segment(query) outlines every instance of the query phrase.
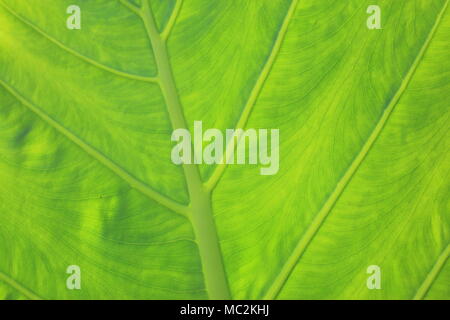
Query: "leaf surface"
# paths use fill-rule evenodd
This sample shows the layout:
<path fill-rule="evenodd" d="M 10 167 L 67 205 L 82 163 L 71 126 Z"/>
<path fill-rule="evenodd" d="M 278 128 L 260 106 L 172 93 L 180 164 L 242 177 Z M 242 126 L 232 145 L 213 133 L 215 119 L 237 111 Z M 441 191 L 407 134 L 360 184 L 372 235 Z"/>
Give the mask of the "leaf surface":
<path fill-rule="evenodd" d="M 332 1 L 281 0 L 217 1 L 190 0 L 156 1 L 99 0 L 79 3 L 82 11 L 82 30 L 66 29 L 66 9 L 74 1 L 58 0 L 0 1 L 0 298 L 11 299 L 206 299 L 448 299 L 450 224 L 450 152 L 449 120 L 450 64 L 450 15 L 447 0 L 375 1 L 382 9 L 382 30 L 368 30 L 366 9 L 374 1 L 358 0 Z M 176 165 L 171 162 L 171 132 L 177 128 L 193 129 L 194 120 L 203 120 L 203 128 L 275 128 L 280 130 L 280 171 L 272 176 L 260 175 L 257 165 Z M 66 290 L 66 268 L 74 264 L 82 269 L 82 290 Z M 368 265 L 380 265 L 382 290 L 369 290 L 366 285 Z"/>

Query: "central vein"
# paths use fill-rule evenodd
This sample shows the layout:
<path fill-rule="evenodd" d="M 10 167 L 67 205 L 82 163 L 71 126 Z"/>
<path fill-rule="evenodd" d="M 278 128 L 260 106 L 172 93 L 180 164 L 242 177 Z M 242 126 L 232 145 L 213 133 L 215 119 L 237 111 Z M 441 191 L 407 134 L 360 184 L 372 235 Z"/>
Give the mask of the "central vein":
<path fill-rule="evenodd" d="M 206 288 L 210 299 L 218 299 L 223 300 L 230 299 L 230 295 L 217 233 L 213 217 L 211 202 L 211 194 L 204 186 L 197 165 L 191 164 L 184 164 L 183 168 L 190 198 L 189 213 L 189 217 L 191 221 L 198 246 L 202 265 Z M 174 129 L 183 128 L 187 128 L 169 60 L 166 42 L 161 36 L 158 29 L 150 7 L 147 1 L 144 0 L 141 15 L 150 41 L 152 46 L 158 70 L 158 79 L 165 101 L 171 124 Z"/>

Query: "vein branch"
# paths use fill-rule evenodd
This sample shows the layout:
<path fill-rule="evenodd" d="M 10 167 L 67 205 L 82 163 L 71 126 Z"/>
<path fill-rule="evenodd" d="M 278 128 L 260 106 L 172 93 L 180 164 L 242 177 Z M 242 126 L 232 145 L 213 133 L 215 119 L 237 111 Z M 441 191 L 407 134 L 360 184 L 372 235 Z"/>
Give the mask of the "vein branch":
<path fill-rule="evenodd" d="M 419 288 L 416 293 L 413 299 L 416 300 L 420 300 L 424 298 L 428 292 L 434 282 L 443 268 L 446 262 L 450 255 L 450 243 L 443 251 L 435 263 L 430 271 L 427 275 L 424 281 Z"/>
<path fill-rule="evenodd" d="M 235 127 L 235 130 L 242 129 L 246 126 L 251 113 L 268 77 L 280 50 L 288 29 L 289 25 L 299 0 L 293 0 L 288 10 L 268 58 L 255 84 L 245 105 L 238 121 Z M 206 183 L 206 188 L 210 191 L 214 189 L 220 180 L 224 173 L 228 162 L 226 158 L 228 154 L 231 155 L 234 147 L 238 145 L 242 135 L 237 138 L 237 143 L 235 144 L 233 140 L 226 146 L 226 150 L 221 160 Z"/>
<path fill-rule="evenodd" d="M 0 272 L 0 281 L 4 281 L 3 282 L 16 290 L 26 297 L 32 300 L 43 300 L 43 298 L 42 298 L 25 287 L 7 275 L 2 272 Z"/>
<path fill-rule="evenodd" d="M 441 21 L 447 7 L 449 0 L 447 0 L 437 17 L 436 21 L 423 45 L 396 93 L 388 105 L 362 148 L 336 186 L 304 234 L 299 241 L 278 275 L 265 295 L 263 299 L 275 299 L 281 291 L 299 260 L 326 219 L 337 201 L 344 190 L 349 183 L 381 133 L 393 111 L 408 86 L 425 54 Z"/>
<path fill-rule="evenodd" d="M 133 12 L 138 15 L 140 15 L 140 12 L 141 8 L 136 5 L 128 0 L 119 0 L 119 2 Z M 145 1 L 147 0 L 143 0 Z"/>
<path fill-rule="evenodd" d="M 180 12 L 183 2 L 183 0 L 177 0 L 174 8 L 170 18 L 162 33 L 161 34 L 161 38 L 166 41 L 170 35 L 171 31 L 172 31 Z"/>
<path fill-rule="evenodd" d="M 7 83 L 0 79 L 0 83 L 9 93 L 43 120 L 78 146 L 95 159 L 108 168 L 118 176 L 128 183 L 131 187 L 137 190 L 160 204 L 183 216 L 187 216 L 187 207 L 163 195 L 137 179 L 99 151 L 88 144 L 43 111 L 43 110 L 26 99 L 17 91 Z"/>
<path fill-rule="evenodd" d="M 152 83 L 157 83 L 158 79 L 154 77 L 143 76 L 129 73 L 110 67 L 84 55 L 77 51 L 67 46 L 44 31 L 40 28 L 21 16 L 12 9 L 1 0 L 0 2 L 0 6 L 4 7 L 9 13 L 15 17 L 20 21 L 31 28 L 35 31 L 40 34 L 48 40 L 67 52 L 80 59 L 98 68 L 116 75 L 122 77 L 131 79 L 141 81 Z"/>

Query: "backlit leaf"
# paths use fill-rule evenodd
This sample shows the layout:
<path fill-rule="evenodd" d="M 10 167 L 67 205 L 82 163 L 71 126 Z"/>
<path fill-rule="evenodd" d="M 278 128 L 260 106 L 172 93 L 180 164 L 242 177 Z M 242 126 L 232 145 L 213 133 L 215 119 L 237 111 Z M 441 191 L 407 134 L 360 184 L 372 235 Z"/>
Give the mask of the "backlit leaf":
<path fill-rule="evenodd" d="M 450 209 L 450 135 L 450 14 L 447 0 L 167 0 L 95 0 L 0 0 L 0 299 L 370 299 L 449 299 Z M 263 128 L 280 130 L 280 170 L 274 175 L 260 175 L 259 165 L 175 165 L 171 160 L 171 133 L 176 128 L 192 128 L 197 119 L 206 128 Z M 68 30 L 66 7 L 75 4 L 81 8 L 81 30 Z M 66 269 L 72 264 L 81 267 L 81 290 L 68 290 Z M 369 30 L 366 25 L 369 4 L 381 7 L 382 29 Z M 373 264 L 381 268 L 381 290 L 367 288 L 367 268 Z"/>

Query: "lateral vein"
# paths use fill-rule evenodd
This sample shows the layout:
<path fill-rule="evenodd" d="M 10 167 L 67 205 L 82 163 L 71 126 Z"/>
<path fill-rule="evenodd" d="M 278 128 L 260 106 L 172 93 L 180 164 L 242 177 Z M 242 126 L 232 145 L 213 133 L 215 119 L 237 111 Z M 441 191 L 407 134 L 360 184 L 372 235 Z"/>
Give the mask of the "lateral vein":
<path fill-rule="evenodd" d="M 19 292 L 23 295 L 32 300 L 43 300 L 43 298 L 42 298 L 25 287 L 7 275 L 2 272 L 0 272 L 0 281 L 2 281 Z"/>
<path fill-rule="evenodd" d="M 119 0 L 119 2 L 136 14 L 139 15 L 140 15 L 140 8 L 135 5 L 129 1 L 127 0 Z"/>
<path fill-rule="evenodd" d="M 133 74 L 127 72 L 121 71 L 111 67 L 107 66 L 72 49 L 51 36 L 37 26 L 32 23 L 26 19 L 22 17 L 7 5 L 1 0 L 0 1 L 0 5 L 4 7 L 9 13 L 15 17 L 20 21 L 31 28 L 51 42 L 53 43 L 62 49 L 84 61 L 102 70 L 107 71 L 118 76 L 140 81 L 152 83 L 158 83 L 158 77 L 150 77 Z"/>
<path fill-rule="evenodd" d="M 438 258 L 430 271 L 427 275 L 424 281 L 419 288 L 416 293 L 413 299 L 415 300 L 419 300 L 423 299 L 428 292 L 434 282 L 443 268 L 446 262 L 450 255 L 450 243 L 443 251 Z"/>
<path fill-rule="evenodd" d="M 183 216 L 187 216 L 188 208 L 185 206 L 161 194 L 137 179 L 103 154 L 85 142 L 46 113 L 40 108 L 29 101 L 25 98 L 16 90 L 4 81 L 0 79 L 0 84 L 14 97 L 38 116 L 78 146 L 88 154 L 105 166 L 129 184 L 133 188 L 162 205 Z"/>
<path fill-rule="evenodd" d="M 265 294 L 264 299 L 275 299 L 278 295 L 301 257 L 324 222 L 340 196 L 371 149 L 377 139 L 380 135 L 394 109 L 408 86 L 429 46 L 447 8 L 449 0 L 447 0 L 437 17 L 436 21 L 423 45 L 396 93 L 383 113 L 366 142 L 341 179 L 340 179 L 335 188 L 314 219 L 309 227 L 299 241 L 278 275 L 271 286 Z"/>
<path fill-rule="evenodd" d="M 162 33 L 161 32 L 161 37 L 163 40 L 167 40 L 175 24 L 181 10 L 182 4 L 183 4 L 183 0 L 177 0 L 175 6 L 167 24 L 164 29 Z"/>
<path fill-rule="evenodd" d="M 296 7 L 299 1 L 297 0 L 293 0 L 284 19 L 274 44 L 267 60 L 257 80 L 245 105 L 238 121 L 234 130 L 243 129 L 247 123 L 253 108 L 261 92 L 268 77 L 280 50 Z M 222 157 L 222 159 L 219 164 L 217 164 L 211 176 L 205 184 L 206 188 L 210 191 L 214 189 L 222 177 L 227 166 L 226 155 L 230 155 L 233 148 L 240 143 L 238 142 L 242 136 L 237 137 L 237 143 L 235 144 L 233 139 L 226 147 L 226 151 Z"/>

